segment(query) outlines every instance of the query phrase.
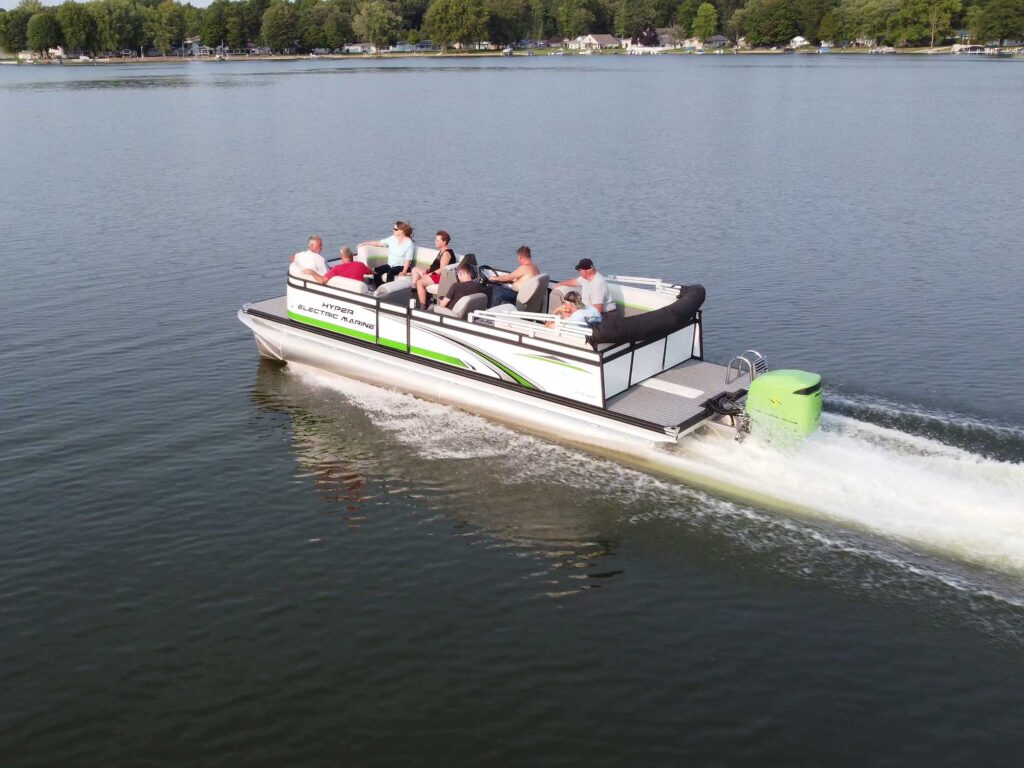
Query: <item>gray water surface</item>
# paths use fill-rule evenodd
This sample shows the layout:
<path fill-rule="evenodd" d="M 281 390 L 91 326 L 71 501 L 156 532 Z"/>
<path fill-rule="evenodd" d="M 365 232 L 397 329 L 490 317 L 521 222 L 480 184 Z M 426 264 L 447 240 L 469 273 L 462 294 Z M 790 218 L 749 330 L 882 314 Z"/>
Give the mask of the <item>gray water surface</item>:
<path fill-rule="evenodd" d="M 1017 532 L 998 535 L 988 498 L 1018 499 L 1024 484 L 1021 201 L 1024 68 L 1021 62 L 890 58 L 701 57 L 182 64 L 168 67 L 0 67 L 0 230 L 5 278 L 0 284 L 0 749 L 3 765 L 673 765 L 1013 765 L 1024 753 L 1019 724 L 1024 602 Z M 814 457 L 772 457 L 751 483 L 805 471 L 818 517 L 796 517 L 659 478 L 411 398 L 262 363 L 235 313 L 242 303 L 282 294 L 285 261 L 315 230 L 330 249 L 387 234 L 395 217 L 411 219 L 423 244 L 441 227 L 486 263 L 508 265 L 522 242 L 556 278 L 587 254 L 607 273 L 648 274 L 707 285 L 706 353 L 720 362 L 754 345 L 776 366 L 821 371 L 827 383 L 830 434 Z"/>

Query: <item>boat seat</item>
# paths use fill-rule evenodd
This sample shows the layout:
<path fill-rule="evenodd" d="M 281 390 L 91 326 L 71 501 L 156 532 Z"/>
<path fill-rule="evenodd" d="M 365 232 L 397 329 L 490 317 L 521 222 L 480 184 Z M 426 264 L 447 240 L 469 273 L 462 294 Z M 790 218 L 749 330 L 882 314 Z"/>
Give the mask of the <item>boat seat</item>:
<path fill-rule="evenodd" d="M 412 295 L 411 286 L 411 278 L 407 277 L 396 277 L 395 279 L 378 287 L 374 294 L 380 300 L 395 304 L 406 305 Z"/>
<path fill-rule="evenodd" d="M 462 297 L 452 308 L 437 306 L 433 306 L 433 312 L 440 315 L 455 317 L 459 319 L 465 320 L 471 311 L 484 310 L 487 308 L 488 298 L 485 293 L 477 293 L 471 295 Z"/>
<path fill-rule="evenodd" d="M 533 277 L 524 278 L 519 288 L 515 306 L 517 310 L 528 312 L 543 312 L 543 305 L 547 298 L 549 276 L 543 273 Z"/>
<path fill-rule="evenodd" d="M 309 276 L 303 273 L 303 268 L 298 264 L 292 261 L 289 265 L 288 271 L 289 275 L 301 279 L 310 280 Z"/>
<path fill-rule="evenodd" d="M 427 292 L 442 299 L 457 279 L 455 271 L 457 265 L 454 263 L 440 269 L 441 275 L 439 284 L 433 284 L 427 287 Z"/>
<path fill-rule="evenodd" d="M 563 303 L 565 295 L 572 290 L 580 291 L 579 286 L 555 286 L 550 293 L 547 311 L 551 312 Z M 625 316 L 622 300 L 616 299 L 616 308 L 608 312 L 603 313 L 604 317 L 614 316 L 620 319 Z"/>
<path fill-rule="evenodd" d="M 371 294 L 370 288 L 362 280 L 358 280 L 336 276 L 329 279 L 326 284 L 328 286 L 365 295 Z"/>

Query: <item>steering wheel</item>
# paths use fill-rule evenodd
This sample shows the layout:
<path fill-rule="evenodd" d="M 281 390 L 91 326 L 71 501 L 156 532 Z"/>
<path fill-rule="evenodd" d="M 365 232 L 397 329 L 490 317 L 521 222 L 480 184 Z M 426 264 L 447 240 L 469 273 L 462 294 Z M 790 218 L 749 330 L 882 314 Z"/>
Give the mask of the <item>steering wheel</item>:
<path fill-rule="evenodd" d="M 489 272 L 493 274 L 498 271 L 488 265 L 482 265 L 478 267 L 478 274 L 482 285 L 486 286 L 492 282 L 490 278 L 485 272 Z"/>

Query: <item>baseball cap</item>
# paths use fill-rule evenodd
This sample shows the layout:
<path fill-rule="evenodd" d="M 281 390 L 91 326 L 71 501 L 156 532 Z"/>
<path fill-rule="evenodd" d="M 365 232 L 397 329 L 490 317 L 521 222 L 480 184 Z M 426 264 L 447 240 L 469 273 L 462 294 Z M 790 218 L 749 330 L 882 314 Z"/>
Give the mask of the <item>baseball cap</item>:
<path fill-rule="evenodd" d="M 585 269 L 588 270 L 594 268 L 594 264 L 592 260 L 588 258 L 582 258 L 577 264 L 574 269 L 577 270 Z"/>

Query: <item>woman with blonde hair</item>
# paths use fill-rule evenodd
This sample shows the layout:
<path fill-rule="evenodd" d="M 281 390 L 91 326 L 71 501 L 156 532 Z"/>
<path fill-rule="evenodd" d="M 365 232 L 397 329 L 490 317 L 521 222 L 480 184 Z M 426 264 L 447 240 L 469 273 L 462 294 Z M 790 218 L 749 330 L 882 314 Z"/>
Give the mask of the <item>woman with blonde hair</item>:
<path fill-rule="evenodd" d="M 374 283 L 378 288 L 382 283 L 391 281 L 396 278 L 410 275 L 415 258 L 415 245 L 412 239 L 413 229 L 406 221 L 396 221 L 393 230 L 393 235 L 382 240 L 364 241 L 358 245 L 364 245 L 388 248 L 388 262 L 374 269 Z"/>

